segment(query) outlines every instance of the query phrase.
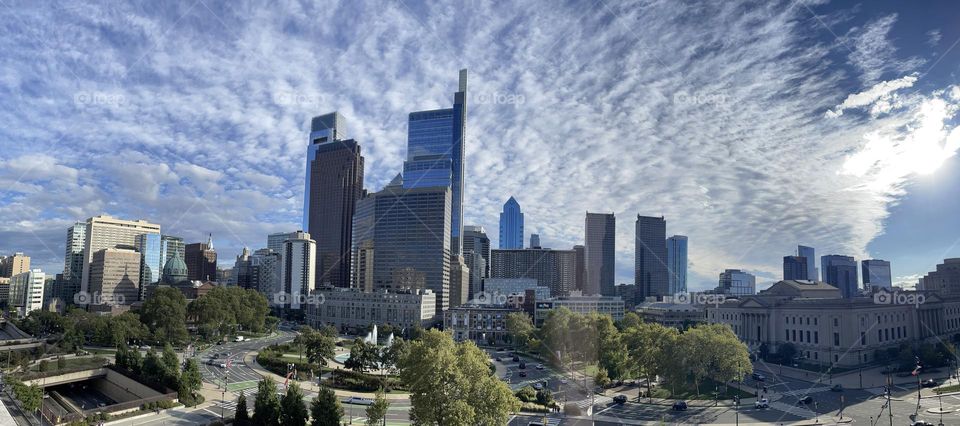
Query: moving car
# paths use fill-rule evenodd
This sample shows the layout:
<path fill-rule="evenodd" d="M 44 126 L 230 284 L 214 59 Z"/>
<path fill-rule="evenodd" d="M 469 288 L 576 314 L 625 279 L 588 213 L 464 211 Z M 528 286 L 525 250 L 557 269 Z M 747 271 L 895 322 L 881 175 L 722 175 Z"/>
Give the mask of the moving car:
<path fill-rule="evenodd" d="M 765 381 L 765 377 L 763 374 L 757 373 L 756 372 L 752 374 L 752 377 L 754 380 L 762 382 Z"/>
<path fill-rule="evenodd" d="M 343 403 L 347 404 L 364 405 L 368 406 L 373 404 L 374 400 L 370 398 L 352 396 L 342 400 Z"/>
<path fill-rule="evenodd" d="M 934 423 L 925 421 L 923 420 L 918 420 L 912 423 L 911 422 L 911 426 L 934 426 Z"/>
<path fill-rule="evenodd" d="M 513 362 L 519 362 L 520 360 L 520 358 L 519 357 L 514 355 L 512 359 Z"/>
<path fill-rule="evenodd" d="M 679 400 L 680 401 L 676 401 L 672 406 L 673 411 L 686 411 L 687 409 L 687 405 L 685 401 Z"/>
<path fill-rule="evenodd" d="M 755 408 L 760 409 L 764 409 L 769 408 L 769 400 L 766 398 L 761 398 L 755 402 Z"/>
<path fill-rule="evenodd" d="M 543 389 L 543 386 L 539 383 L 535 383 L 531 386 L 536 390 L 540 390 Z"/>
<path fill-rule="evenodd" d="M 526 368 L 525 363 L 521 362 L 520 362 L 518 366 L 519 369 L 524 369 Z"/>
<path fill-rule="evenodd" d="M 537 364 L 536 367 L 537 370 L 543 370 L 545 368 L 543 364 Z"/>
<path fill-rule="evenodd" d="M 618 404 L 623 404 L 628 401 L 627 400 L 627 396 L 625 395 L 619 394 L 615 396 L 614 395 L 613 401 Z"/>
<path fill-rule="evenodd" d="M 833 386 L 832 386 L 830 390 L 834 392 L 843 392 L 844 390 L 843 386 L 841 384 L 837 384 Z"/>
<path fill-rule="evenodd" d="M 798 399 L 797 405 L 808 405 L 813 403 L 813 400 L 812 396 L 806 395 Z"/>
<path fill-rule="evenodd" d="M 527 373 L 523 371 L 520 371 L 518 374 L 519 377 L 527 377 Z"/>
<path fill-rule="evenodd" d="M 235 341 L 238 342 L 243 342 L 245 339 L 245 337 L 243 336 L 236 336 Z"/>
<path fill-rule="evenodd" d="M 922 381 L 921 384 L 924 387 L 935 387 L 939 384 L 936 380 L 932 379 L 929 379 Z"/>

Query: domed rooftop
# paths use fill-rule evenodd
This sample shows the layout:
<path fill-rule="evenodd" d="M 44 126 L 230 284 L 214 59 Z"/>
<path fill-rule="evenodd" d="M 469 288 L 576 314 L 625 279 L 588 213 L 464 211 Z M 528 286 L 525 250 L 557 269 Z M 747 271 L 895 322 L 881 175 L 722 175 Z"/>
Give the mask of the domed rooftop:
<path fill-rule="evenodd" d="M 168 284 L 175 284 L 187 280 L 187 267 L 185 263 L 181 258 L 177 252 L 171 259 L 167 261 L 163 268 L 163 283 Z"/>

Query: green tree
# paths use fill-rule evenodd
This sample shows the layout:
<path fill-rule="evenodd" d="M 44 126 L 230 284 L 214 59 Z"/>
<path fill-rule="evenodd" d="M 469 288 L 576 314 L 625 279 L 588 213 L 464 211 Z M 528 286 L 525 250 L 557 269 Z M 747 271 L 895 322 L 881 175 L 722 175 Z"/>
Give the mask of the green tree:
<path fill-rule="evenodd" d="M 274 382 L 267 378 L 263 378 L 259 383 L 254 405 L 254 413 L 252 417 L 253 424 L 260 426 L 279 426 L 280 422 L 279 418 L 281 408 L 276 386 Z"/>
<path fill-rule="evenodd" d="M 312 400 L 310 409 L 312 419 L 311 426 L 339 426 L 344 413 L 343 409 L 333 390 L 325 386 L 320 388 L 317 396 Z"/>
<path fill-rule="evenodd" d="M 551 359 L 563 362 L 572 361 L 572 355 L 568 349 L 568 344 L 572 342 L 571 335 L 572 324 L 574 315 L 572 311 L 565 307 L 551 310 L 544 321 L 539 333 L 542 339 L 542 343 Z"/>
<path fill-rule="evenodd" d="M 409 387 L 411 404 L 410 417 L 414 424 L 471 425 L 496 425 L 505 424 L 510 412 L 519 409 L 520 404 L 507 385 L 490 373 L 488 366 L 488 356 L 471 342 L 455 343 L 449 334 L 438 330 L 425 330 L 421 339 L 411 342 L 409 350 L 401 361 L 401 380 Z"/>
<path fill-rule="evenodd" d="M 186 327 L 186 300 L 182 292 L 174 288 L 161 286 L 145 301 L 141 310 L 141 319 L 157 340 L 175 344 L 185 341 L 188 335 Z"/>
<path fill-rule="evenodd" d="M 126 312 L 112 317 L 107 321 L 107 327 L 111 340 L 113 346 L 129 343 L 131 341 L 140 341 L 144 339 L 148 336 L 149 332 L 147 328 L 140 320 L 137 314 L 130 312 Z"/>
<path fill-rule="evenodd" d="M 594 378 L 594 384 L 602 388 L 605 388 L 611 384 L 611 380 L 608 374 L 606 369 L 599 368 Z"/>
<path fill-rule="evenodd" d="M 616 327 L 613 322 L 611 316 L 595 314 L 592 316 L 595 326 L 595 333 L 597 341 L 597 348 L 598 354 L 597 358 L 599 368 L 606 370 L 608 377 L 615 380 L 622 380 L 627 378 L 629 367 L 628 352 L 620 331 Z"/>
<path fill-rule="evenodd" d="M 166 374 L 160 358 L 153 349 L 150 349 L 145 357 L 143 361 L 141 374 L 144 380 L 150 382 L 164 384 L 166 383 Z"/>
<path fill-rule="evenodd" d="M 161 363 L 163 382 L 166 386 L 172 389 L 179 389 L 180 373 L 180 363 L 177 355 L 170 343 L 166 344 L 162 353 Z"/>
<path fill-rule="evenodd" d="M 698 393 L 700 384 L 705 377 L 711 377 L 717 381 L 724 382 L 735 380 L 741 380 L 748 371 L 752 370 L 752 366 L 746 346 L 741 342 L 727 325 L 719 324 L 702 324 L 688 330 L 680 336 L 678 353 L 683 354 L 683 367 L 692 377 Z"/>
<path fill-rule="evenodd" d="M 398 337 L 395 337 L 390 346 L 383 349 L 379 360 L 385 369 L 392 369 L 396 370 L 400 360 L 406 352 L 408 346 L 408 342 L 402 338 Z"/>
<path fill-rule="evenodd" d="M 622 331 L 635 327 L 644 322 L 637 313 L 631 311 L 624 314 L 623 319 L 617 324 L 619 329 Z"/>
<path fill-rule="evenodd" d="M 343 364 L 346 368 L 363 373 L 370 370 L 376 369 L 379 356 L 378 347 L 374 344 L 364 342 L 361 338 L 355 339 L 350 351 L 350 358 Z"/>
<path fill-rule="evenodd" d="M 301 351 L 306 353 L 309 362 L 323 366 L 327 365 L 329 360 L 334 358 L 335 354 L 336 341 L 335 332 L 332 336 L 329 331 L 325 328 L 319 331 L 313 329 L 309 327 L 305 326 L 300 329 L 298 334 L 293 343 L 300 348 Z"/>
<path fill-rule="evenodd" d="M 182 402 L 185 397 L 195 405 L 202 402 L 202 396 L 197 393 L 200 389 L 202 385 L 202 378 L 199 367 L 195 359 L 189 359 L 183 372 L 180 376 L 178 391 Z"/>
<path fill-rule="evenodd" d="M 379 425 L 381 421 L 385 420 L 390 404 L 388 400 L 385 397 L 383 388 L 381 387 L 376 391 L 374 401 L 366 410 L 367 422 L 366 422 L 368 426 L 374 426 Z"/>
<path fill-rule="evenodd" d="M 281 401 L 280 417 L 280 424 L 287 426 L 305 426 L 309 417 L 309 414 L 303 401 L 304 395 L 299 386 L 295 383 L 291 383 L 288 388 L 286 393 Z"/>
<path fill-rule="evenodd" d="M 641 323 L 625 330 L 623 338 L 627 347 L 629 359 L 628 365 L 635 366 L 632 372 L 635 376 L 647 378 L 648 395 L 653 378 L 658 375 L 678 379 L 683 376 L 681 368 L 674 368 L 682 364 L 682 352 L 677 352 L 677 344 L 680 334 L 677 329 L 653 323 Z M 669 380 L 673 384 L 679 380 Z"/>
<path fill-rule="evenodd" d="M 523 312 L 512 312 L 507 315 L 506 322 L 507 331 L 512 343 L 518 347 L 524 348 L 528 347 L 529 340 L 533 337 L 535 330 L 534 326 L 529 316 Z"/>
<path fill-rule="evenodd" d="M 236 426 L 250 426 L 251 422 L 250 421 L 245 394 L 242 391 L 237 402 L 233 425 Z"/>
<path fill-rule="evenodd" d="M 16 394 L 18 400 L 19 399 L 24 409 L 29 412 L 34 412 L 39 410 L 43 397 L 43 390 L 36 383 L 29 386 L 22 385 L 22 390 Z"/>

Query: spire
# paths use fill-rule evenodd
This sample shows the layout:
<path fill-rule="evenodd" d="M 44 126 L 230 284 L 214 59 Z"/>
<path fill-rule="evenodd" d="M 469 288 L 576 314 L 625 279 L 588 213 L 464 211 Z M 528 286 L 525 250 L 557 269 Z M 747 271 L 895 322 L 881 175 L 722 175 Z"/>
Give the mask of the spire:
<path fill-rule="evenodd" d="M 210 250 L 214 250 L 214 248 L 212 240 L 212 233 L 209 233 L 208 236 L 207 249 Z"/>

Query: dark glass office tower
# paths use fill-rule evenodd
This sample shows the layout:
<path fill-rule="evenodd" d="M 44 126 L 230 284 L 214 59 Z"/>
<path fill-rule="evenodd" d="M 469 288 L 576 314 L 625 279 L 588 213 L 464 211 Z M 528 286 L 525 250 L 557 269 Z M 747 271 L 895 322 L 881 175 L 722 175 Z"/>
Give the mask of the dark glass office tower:
<path fill-rule="evenodd" d="M 817 278 L 808 276 L 808 259 L 803 256 L 783 256 L 783 280 L 809 280 L 813 281 Z"/>
<path fill-rule="evenodd" d="M 350 287 L 351 247 L 352 220 L 356 203 L 361 196 L 363 184 L 364 162 L 359 144 L 354 139 L 345 139 L 344 119 L 338 112 L 313 117 L 307 154 L 303 227 L 316 243 L 316 271 L 314 288 L 323 286 Z"/>
<path fill-rule="evenodd" d="M 413 112 L 409 114 L 408 129 L 408 150 L 403 172 L 405 189 L 444 186 L 451 187 L 452 204 L 451 209 L 451 253 L 460 255 L 462 246 L 463 214 L 462 208 L 463 196 L 464 146 L 466 119 L 466 103 L 467 69 L 462 69 L 459 73 L 459 89 L 454 95 L 453 108 Z"/>
<path fill-rule="evenodd" d="M 822 281 L 834 286 L 841 290 L 842 297 L 849 298 L 856 296 L 859 289 L 857 264 L 853 257 L 841 255 L 826 255 L 821 257 Z"/>
<path fill-rule="evenodd" d="M 636 236 L 635 241 L 635 283 L 637 287 L 637 296 L 636 301 L 639 305 L 646 297 L 661 297 L 669 295 L 667 262 L 666 237 L 666 225 L 664 217 L 647 217 L 638 215 L 635 227 Z M 587 267 L 589 273 L 589 263 Z"/>
<path fill-rule="evenodd" d="M 481 290 L 483 278 L 489 277 L 490 257 L 490 240 L 482 226 L 464 226 L 463 237 L 463 252 L 465 260 L 469 269 L 470 279 L 470 286 L 469 290 L 471 297 Z"/>
<path fill-rule="evenodd" d="M 615 246 L 616 222 L 614 214 L 596 213 L 587 212 L 585 219 L 585 245 L 586 279 L 583 291 L 585 295 L 592 295 L 615 296 L 614 284 L 615 278 Z"/>

